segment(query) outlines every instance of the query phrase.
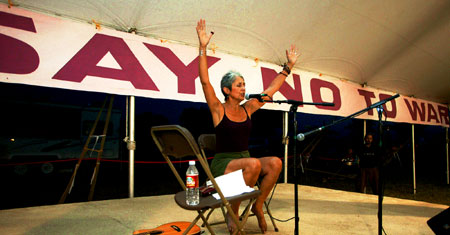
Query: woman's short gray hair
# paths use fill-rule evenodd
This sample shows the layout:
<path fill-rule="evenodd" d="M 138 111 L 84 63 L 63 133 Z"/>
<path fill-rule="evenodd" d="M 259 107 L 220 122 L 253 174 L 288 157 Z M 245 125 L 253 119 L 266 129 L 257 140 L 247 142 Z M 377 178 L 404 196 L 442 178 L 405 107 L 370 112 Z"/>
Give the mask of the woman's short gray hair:
<path fill-rule="evenodd" d="M 232 89 L 232 84 L 236 79 L 236 77 L 243 77 L 239 72 L 233 71 L 229 71 L 222 77 L 221 84 L 221 89 L 222 93 L 225 97 L 225 102 L 228 98 L 228 95 L 224 92 L 223 88 L 226 87 L 231 91 Z"/>

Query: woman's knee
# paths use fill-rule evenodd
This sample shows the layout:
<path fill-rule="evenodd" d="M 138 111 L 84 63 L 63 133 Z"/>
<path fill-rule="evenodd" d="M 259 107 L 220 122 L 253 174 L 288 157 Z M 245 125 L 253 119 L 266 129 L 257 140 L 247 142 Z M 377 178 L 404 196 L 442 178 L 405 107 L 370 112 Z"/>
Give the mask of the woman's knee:
<path fill-rule="evenodd" d="M 280 158 L 276 157 L 271 157 L 269 163 L 269 168 L 274 171 L 278 171 L 277 172 L 281 171 L 282 167 L 282 162 Z"/>
<path fill-rule="evenodd" d="M 246 169 L 250 170 L 251 171 L 259 174 L 259 173 L 261 170 L 261 163 L 258 159 L 254 158 L 250 158 L 246 167 Z"/>

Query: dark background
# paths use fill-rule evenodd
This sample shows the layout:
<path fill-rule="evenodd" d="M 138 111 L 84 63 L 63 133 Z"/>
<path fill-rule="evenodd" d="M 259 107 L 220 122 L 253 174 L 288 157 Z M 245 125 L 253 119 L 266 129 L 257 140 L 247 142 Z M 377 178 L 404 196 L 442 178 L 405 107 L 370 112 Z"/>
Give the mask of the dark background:
<path fill-rule="evenodd" d="M 436 126 L 415 125 L 416 163 L 417 194 L 413 195 L 412 177 L 411 124 L 383 122 L 383 145 L 387 150 L 394 146 L 399 148 L 399 159 L 392 160 L 385 166 L 385 195 L 450 205 L 450 189 L 446 183 L 445 128 Z M 135 197 L 175 193 L 181 189 L 156 148 L 150 135 L 150 128 L 155 125 L 178 124 L 187 128 L 196 139 L 200 134 L 215 132 L 207 105 L 200 103 L 136 97 L 136 132 Z M 47 103 L 85 107 L 100 107 L 107 94 L 23 85 L 0 83 L 0 104 L 3 108 L 0 117 L 0 138 L 7 140 L 20 130 L 21 135 L 44 137 L 54 131 L 64 127 L 61 138 L 79 133 L 79 126 L 63 124 L 74 122 L 69 119 L 79 119 L 76 113 L 62 112 L 55 114 L 54 110 L 36 108 L 35 103 Z M 359 119 L 351 119 L 333 126 L 321 132 L 307 137 L 305 141 L 297 143 L 297 153 L 302 153 L 303 173 L 298 165 L 300 184 L 350 191 L 355 191 L 355 185 L 358 169 L 354 166 L 348 166 L 341 161 L 350 147 L 354 149 L 363 144 L 363 121 Z M 76 161 L 56 162 L 54 171 L 49 174 L 42 173 L 38 164 L 28 164 L 30 170 L 24 175 L 15 174 L 14 167 L 8 159 L 2 159 L 0 166 L 1 209 L 5 209 L 56 204 L 64 191 L 72 174 Z M 253 129 L 250 144 L 250 153 L 255 157 L 274 155 L 283 158 L 282 131 L 282 111 L 261 110 L 252 115 Z M 119 161 L 101 163 L 93 200 L 128 198 L 128 154 L 125 142 L 121 141 Z M 87 201 L 90 180 L 95 164 L 93 160 L 83 160 L 72 192 L 66 200 L 67 203 Z M 305 132 L 341 119 L 342 117 L 321 115 L 303 114 L 300 107 L 297 114 L 298 126 L 298 133 Z M 125 138 L 125 117 L 126 97 L 115 95 L 114 108 L 123 114 L 120 129 L 120 138 Z M 367 121 L 367 132 L 375 133 L 375 142 L 379 140 L 379 126 L 377 121 Z M 293 142 L 292 137 L 289 152 L 289 182 L 293 184 Z M 7 118 L 13 112 L 25 114 L 13 123 Z M 187 168 L 187 163 L 180 163 L 176 166 L 183 176 Z M 22 104 L 19 109 L 10 104 L 18 101 Z M 291 120 L 289 129 L 291 138 L 293 129 Z M 0 145 L 0 154 L 8 147 Z M 279 182 L 284 181 L 282 172 Z M 38 126 L 33 123 L 43 123 Z"/>

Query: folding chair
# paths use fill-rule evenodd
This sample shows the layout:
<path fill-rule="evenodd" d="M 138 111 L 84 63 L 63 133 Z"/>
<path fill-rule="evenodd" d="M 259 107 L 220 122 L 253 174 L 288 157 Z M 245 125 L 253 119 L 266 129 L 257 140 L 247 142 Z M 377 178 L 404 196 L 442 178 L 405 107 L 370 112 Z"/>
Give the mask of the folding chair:
<path fill-rule="evenodd" d="M 249 200 L 249 204 L 248 208 L 255 202 L 257 197 L 260 195 L 260 191 L 256 190 L 248 193 L 244 193 L 236 196 L 225 198 L 221 190 L 217 184 L 210 170 L 209 165 L 205 158 L 201 153 L 196 142 L 190 132 L 186 129 L 177 125 L 168 125 L 166 126 L 156 126 L 151 128 L 151 134 L 158 148 L 168 164 L 177 179 L 183 190 L 175 194 L 174 198 L 177 205 L 186 210 L 196 210 L 199 214 L 192 222 L 183 234 L 187 234 L 189 231 L 197 222 L 201 218 L 211 234 L 215 234 L 204 215 L 204 213 L 219 207 L 226 207 L 237 227 L 233 234 L 240 232 L 240 234 L 245 234 L 244 227 L 250 211 L 249 208 L 240 222 L 237 217 L 233 212 L 230 203 L 241 201 Z M 212 196 L 200 197 L 200 203 L 194 206 L 186 204 L 186 186 L 184 181 L 174 166 L 171 159 L 178 160 L 190 156 L 196 157 L 204 171 L 216 190 L 220 197 L 219 201 Z"/>
<path fill-rule="evenodd" d="M 211 156 L 215 154 L 216 152 L 216 138 L 215 134 L 203 134 L 199 136 L 198 141 L 199 146 L 203 156 Z M 273 225 L 275 231 L 278 232 L 278 227 L 277 227 L 274 219 L 271 213 L 268 205 L 266 201 L 264 203 L 266 210 L 266 212 L 269 216 Z M 207 217 L 208 219 L 212 212 L 213 211 L 210 211 Z M 259 182 L 257 182 L 257 185 L 259 189 Z M 255 214 L 251 214 L 250 216 L 255 216 Z"/>

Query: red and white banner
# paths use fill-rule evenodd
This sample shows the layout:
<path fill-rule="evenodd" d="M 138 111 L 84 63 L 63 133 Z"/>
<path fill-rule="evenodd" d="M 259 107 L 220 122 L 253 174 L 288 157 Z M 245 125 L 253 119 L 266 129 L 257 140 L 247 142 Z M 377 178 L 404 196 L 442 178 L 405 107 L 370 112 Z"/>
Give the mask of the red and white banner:
<path fill-rule="evenodd" d="M 198 102 L 205 102 L 198 75 L 198 48 L 177 44 L 104 28 L 97 30 L 94 26 L 53 17 L 13 7 L 9 8 L 4 4 L 0 4 L 0 82 L 14 83 L 125 95 Z M 396 94 L 391 92 L 365 87 L 350 82 L 319 74 L 294 69 L 273 99 L 278 100 L 288 99 L 309 102 L 334 102 L 334 107 L 303 105 L 297 110 L 304 113 L 346 116 L 368 107 L 372 104 Z M 220 89 L 220 78 L 229 70 L 239 71 L 244 77 L 247 87 L 247 93 L 259 93 L 267 87 L 281 69 L 280 66 L 212 51 L 208 51 L 208 64 L 211 81 L 219 98 L 223 98 Z M 447 105 L 401 96 L 384 105 L 388 121 L 433 125 L 450 126 Z M 265 104 L 265 109 L 289 110 L 289 104 Z M 371 110 L 357 118 L 378 119 L 376 111 Z M 194 24 L 192 37 L 197 37 Z"/>

